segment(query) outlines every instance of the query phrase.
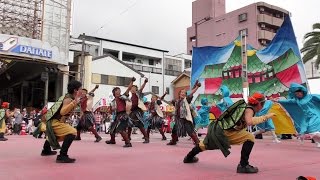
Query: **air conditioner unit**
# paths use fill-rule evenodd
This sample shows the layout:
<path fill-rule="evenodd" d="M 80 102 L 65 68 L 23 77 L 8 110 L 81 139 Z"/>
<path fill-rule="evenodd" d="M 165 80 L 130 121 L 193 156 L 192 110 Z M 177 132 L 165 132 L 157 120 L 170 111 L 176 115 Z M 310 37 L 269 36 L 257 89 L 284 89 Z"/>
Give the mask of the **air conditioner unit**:
<path fill-rule="evenodd" d="M 279 18 L 280 18 L 280 14 L 276 14 L 276 17 Z"/>
<path fill-rule="evenodd" d="M 264 10 L 264 7 L 260 7 L 259 11 L 260 10 L 262 12 L 264 12 L 265 8 Z"/>
<path fill-rule="evenodd" d="M 261 40 L 261 44 L 264 45 L 268 44 L 267 43 L 266 40 Z"/>
<path fill-rule="evenodd" d="M 265 24 L 261 24 L 261 28 L 265 28 L 266 27 Z"/>

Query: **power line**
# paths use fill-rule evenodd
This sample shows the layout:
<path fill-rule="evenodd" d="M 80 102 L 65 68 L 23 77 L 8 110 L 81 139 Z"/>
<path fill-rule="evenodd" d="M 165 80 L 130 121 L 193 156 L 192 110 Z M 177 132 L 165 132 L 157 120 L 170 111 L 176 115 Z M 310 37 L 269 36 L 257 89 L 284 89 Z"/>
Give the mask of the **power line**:
<path fill-rule="evenodd" d="M 104 26 L 105 26 L 111 22 L 113 20 L 114 20 L 115 15 L 113 18 L 108 18 L 106 22 L 99 28 L 92 33 L 93 34 L 97 33 L 98 31 L 104 28 Z M 137 4 L 138 0 L 136 0 L 132 5 L 128 7 L 123 11 L 116 15 L 116 16 L 120 16 L 127 12 L 128 11 L 132 8 Z"/>

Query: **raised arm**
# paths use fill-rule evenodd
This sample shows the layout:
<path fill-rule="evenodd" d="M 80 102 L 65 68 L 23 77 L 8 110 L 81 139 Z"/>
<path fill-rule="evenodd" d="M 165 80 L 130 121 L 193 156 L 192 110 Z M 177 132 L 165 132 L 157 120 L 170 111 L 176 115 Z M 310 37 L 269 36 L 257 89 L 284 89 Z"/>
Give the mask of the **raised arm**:
<path fill-rule="evenodd" d="M 193 94 L 197 91 L 200 86 L 201 88 L 201 83 L 197 81 L 197 82 L 193 88 L 189 96 L 193 96 Z"/>
<path fill-rule="evenodd" d="M 147 85 L 148 79 L 147 77 L 144 81 L 144 82 L 141 87 L 140 86 L 139 92 L 142 93 L 144 88 L 145 88 L 146 83 Z"/>
<path fill-rule="evenodd" d="M 164 98 L 168 93 L 167 90 L 160 98 L 160 100 L 163 100 Z"/>
<path fill-rule="evenodd" d="M 132 77 L 130 84 L 129 84 L 127 89 L 124 94 L 127 96 L 128 96 L 130 91 L 133 86 L 133 82 L 137 79 L 134 77 Z"/>
<path fill-rule="evenodd" d="M 88 93 L 92 93 L 99 88 L 99 85 L 96 85 L 94 89 L 93 89 Z"/>

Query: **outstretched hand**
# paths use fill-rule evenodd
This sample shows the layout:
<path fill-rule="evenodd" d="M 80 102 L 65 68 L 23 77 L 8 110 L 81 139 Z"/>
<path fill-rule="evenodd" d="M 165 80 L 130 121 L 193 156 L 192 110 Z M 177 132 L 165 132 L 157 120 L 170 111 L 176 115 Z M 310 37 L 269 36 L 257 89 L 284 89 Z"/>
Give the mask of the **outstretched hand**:
<path fill-rule="evenodd" d="M 277 115 L 274 113 L 269 113 L 265 115 L 267 118 L 268 119 L 273 117 Z"/>
<path fill-rule="evenodd" d="M 136 81 L 136 78 L 134 77 L 133 76 L 131 80 L 132 82 Z"/>
<path fill-rule="evenodd" d="M 147 77 L 144 81 L 146 84 L 148 82 L 148 78 Z"/>

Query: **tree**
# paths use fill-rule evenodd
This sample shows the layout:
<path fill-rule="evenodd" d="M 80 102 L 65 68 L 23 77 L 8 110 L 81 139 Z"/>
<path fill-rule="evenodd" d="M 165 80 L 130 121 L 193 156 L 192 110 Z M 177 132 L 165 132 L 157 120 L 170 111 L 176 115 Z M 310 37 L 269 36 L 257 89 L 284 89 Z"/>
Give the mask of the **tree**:
<path fill-rule="evenodd" d="M 306 34 L 305 33 L 304 39 L 305 41 L 301 50 L 301 53 L 304 53 L 303 58 L 302 58 L 304 63 L 305 63 L 313 59 L 315 59 L 315 66 L 318 70 L 320 62 L 320 23 L 316 23 L 314 24 L 313 25 L 313 31 Z"/>

